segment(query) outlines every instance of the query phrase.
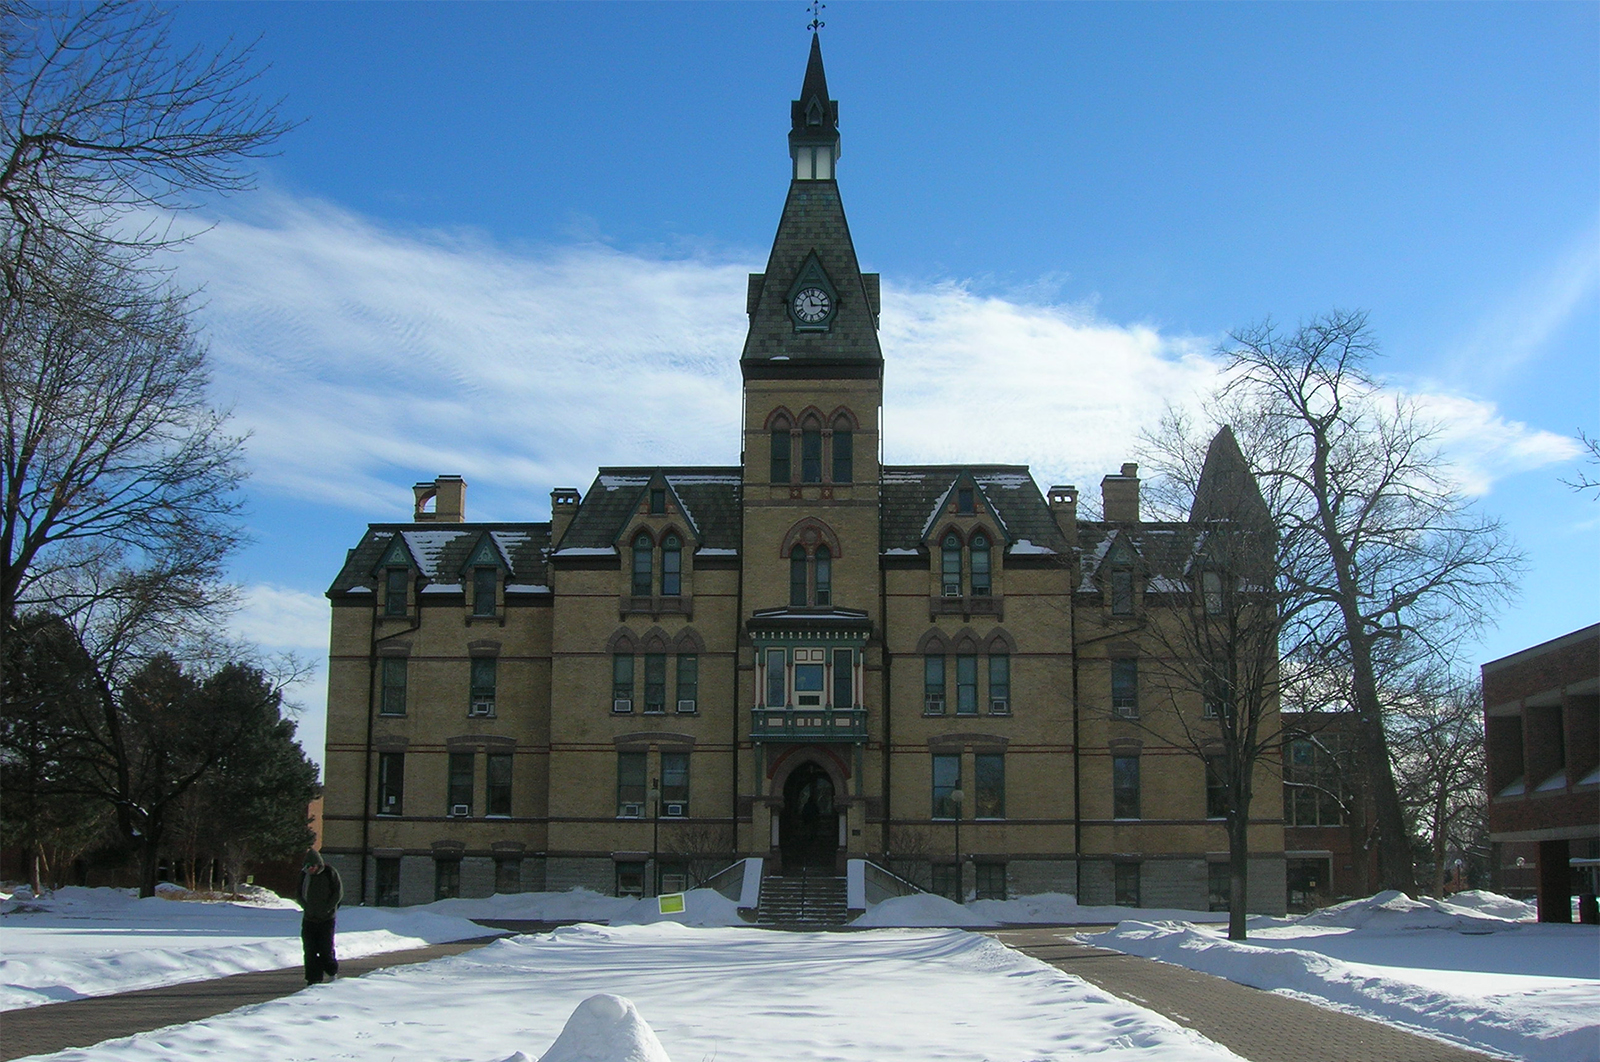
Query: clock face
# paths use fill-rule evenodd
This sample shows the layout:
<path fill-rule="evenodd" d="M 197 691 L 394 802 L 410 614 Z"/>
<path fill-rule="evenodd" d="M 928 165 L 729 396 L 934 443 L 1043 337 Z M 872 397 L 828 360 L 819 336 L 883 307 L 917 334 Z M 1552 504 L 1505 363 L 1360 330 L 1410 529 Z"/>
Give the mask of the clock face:
<path fill-rule="evenodd" d="M 818 287 L 812 286 L 803 289 L 796 293 L 792 301 L 792 307 L 795 318 L 800 322 L 806 324 L 816 324 L 825 320 L 831 312 L 832 306 L 831 299 L 827 292 Z"/>

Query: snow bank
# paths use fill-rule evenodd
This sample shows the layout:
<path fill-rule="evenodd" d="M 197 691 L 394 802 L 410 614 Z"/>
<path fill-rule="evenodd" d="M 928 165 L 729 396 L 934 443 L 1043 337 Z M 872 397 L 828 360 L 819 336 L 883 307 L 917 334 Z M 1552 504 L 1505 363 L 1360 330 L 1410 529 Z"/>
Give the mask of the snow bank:
<path fill-rule="evenodd" d="M 133 890 L 71 887 L 34 899 L 15 894 L 0 909 L 0 1011 L 298 965 L 302 960 L 299 907 L 262 889 L 244 902 L 183 900 L 184 889 L 141 900 Z M 468 921 L 419 908 L 345 908 L 339 913 L 336 949 L 341 958 L 357 958 L 432 944 L 498 934 Z"/>
<path fill-rule="evenodd" d="M 1445 902 L 1450 906 L 1463 908 L 1498 918 L 1515 921 L 1535 921 L 1537 916 L 1537 907 L 1533 904 L 1483 890 L 1470 890 L 1451 895 Z"/>
<path fill-rule="evenodd" d="M 1497 909 L 1522 918 L 1515 901 L 1485 893 L 1467 899 L 1471 907 L 1384 893 L 1293 919 L 1262 919 L 1247 942 L 1226 941 L 1217 930 L 1180 922 L 1125 922 L 1108 932 L 1081 938 L 1097 945 L 1181 965 L 1259 988 L 1278 991 L 1452 1042 L 1532 1062 L 1593 1062 L 1600 1057 L 1600 931 L 1594 927 L 1529 925 L 1482 912 Z"/>
<path fill-rule="evenodd" d="M 856 927 L 961 927 L 990 925 L 990 921 L 974 913 L 966 907 L 941 896 L 925 893 L 891 898 L 874 905 L 850 924 Z"/>
<path fill-rule="evenodd" d="M 749 924 L 738 914 L 738 904 L 713 890 L 697 889 L 685 893 L 685 912 L 673 914 L 661 914 L 657 898 L 632 901 L 630 907 L 612 918 L 611 925 L 645 925 L 663 922 L 669 922 L 698 927 L 737 927 Z"/>
<path fill-rule="evenodd" d="M 639 1015 L 634 1004 L 626 998 L 608 994 L 597 994 L 586 999 L 576 1008 L 557 1039 L 538 1062 L 671 1062 L 653 1031 Z"/>
<path fill-rule="evenodd" d="M 508 894 L 497 894 L 486 898 L 441 900 L 415 908 L 460 918 L 492 920 L 566 922 L 583 921 L 606 922 L 631 910 L 637 902 L 631 899 L 607 896 L 582 887 L 568 891 Z"/>
<path fill-rule="evenodd" d="M 980 924 L 994 925 L 1003 924 L 1114 924 L 1130 918 L 1151 921 L 1182 920 L 1193 922 L 1227 922 L 1228 912 L 1204 912 L 1172 909 L 1134 908 L 1118 906 L 1080 906 L 1072 894 L 1044 893 L 1004 901 L 982 900 L 967 904 L 965 908 L 982 920 Z"/>

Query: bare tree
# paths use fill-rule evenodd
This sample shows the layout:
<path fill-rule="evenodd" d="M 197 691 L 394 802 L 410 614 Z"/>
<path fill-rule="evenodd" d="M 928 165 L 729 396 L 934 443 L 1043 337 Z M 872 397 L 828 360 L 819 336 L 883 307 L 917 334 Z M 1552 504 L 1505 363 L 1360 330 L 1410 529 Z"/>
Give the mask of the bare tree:
<path fill-rule="evenodd" d="M 1451 675 L 1433 672 L 1416 675 L 1409 687 L 1390 696 L 1389 734 L 1401 800 L 1415 837 L 1430 850 L 1433 869 L 1431 891 L 1437 897 L 1443 898 L 1450 852 L 1469 854 L 1486 847 L 1487 773 L 1481 688 L 1476 683 Z"/>
<path fill-rule="evenodd" d="M 114 248 L 130 261 L 183 239 L 163 220 L 137 217 L 140 213 L 163 215 L 192 206 L 199 191 L 229 192 L 250 187 L 253 177 L 240 161 L 265 154 L 288 127 L 276 115 L 276 104 L 263 104 L 252 92 L 259 71 L 248 48 L 176 50 L 170 40 L 171 11 L 157 5 L 119 2 L 43 4 L 6 0 L 0 4 L 0 276 L 7 299 L 49 298 L 56 284 L 53 260 Z"/>
<path fill-rule="evenodd" d="M 1588 469 L 1581 469 L 1575 473 L 1574 478 L 1560 481 L 1578 493 L 1593 491 L 1596 499 L 1600 501 L 1600 471 L 1592 471 Z M 1577 437 L 1583 448 L 1582 457 L 1586 465 L 1600 467 L 1600 438 L 1592 437 L 1580 429 Z"/>
<path fill-rule="evenodd" d="M 1285 335 L 1269 323 L 1236 333 L 1226 351 L 1229 378 L 1217 404 L 1234 428 L 1261 486 L 1291 564 L 1283 574 L 1307 605 L 1295 619 L 1307 632 L 1295 641 L 1318 645 L 1345 668 L 1356 713 L 1366 793 L 1372 802 L 1381 887 L 1415 889 L 1411 844 L 1392 770 L 1384 724 L 1383 684 L 1410 666 L 1447 659 L 1462 637 L 1481 626 L 1511 594 L 1523 560 L 1497 520 L 1479 514 L 1455 485 L 1437 445 L 1439 429 L 1412 401 L 1383 387 L 1369 369 L 1378 352 L 1363 313 L 1332 312 Z"/>

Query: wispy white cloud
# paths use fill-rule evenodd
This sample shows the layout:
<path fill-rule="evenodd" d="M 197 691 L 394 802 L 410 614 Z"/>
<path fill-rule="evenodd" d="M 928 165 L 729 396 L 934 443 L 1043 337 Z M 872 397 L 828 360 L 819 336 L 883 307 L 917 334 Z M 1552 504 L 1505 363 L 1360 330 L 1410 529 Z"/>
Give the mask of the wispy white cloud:
<path fill-rule="evenodd" d="M 1488 495 L 1495 481 L 1506 476 L 1568 461 L 1582 452 L 1578 439 L 1533 427 L 1503 417 L 1492 402 L 1481 399 L 1438 392 L 1419 393 L 1417 400 L 1425 414 L 1440 425 L 1438 444 L 1461 489 L 1471 496 Z"/>

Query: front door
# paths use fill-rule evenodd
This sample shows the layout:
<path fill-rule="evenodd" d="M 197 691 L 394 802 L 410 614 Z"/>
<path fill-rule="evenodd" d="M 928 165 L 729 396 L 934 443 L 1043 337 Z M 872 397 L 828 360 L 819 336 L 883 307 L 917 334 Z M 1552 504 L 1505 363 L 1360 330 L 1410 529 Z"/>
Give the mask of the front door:
<path fill-rule="evenodd" d="M 839 827 L 832 779 L 824 769 L 814 762 L 808 762 L 793 770 L 784 786 L 784 803 L 781 815 L 779 840 L 784 873 L 794 873 L 806 868 L 824 869 L 832 874 L 836 867 Z"/>

